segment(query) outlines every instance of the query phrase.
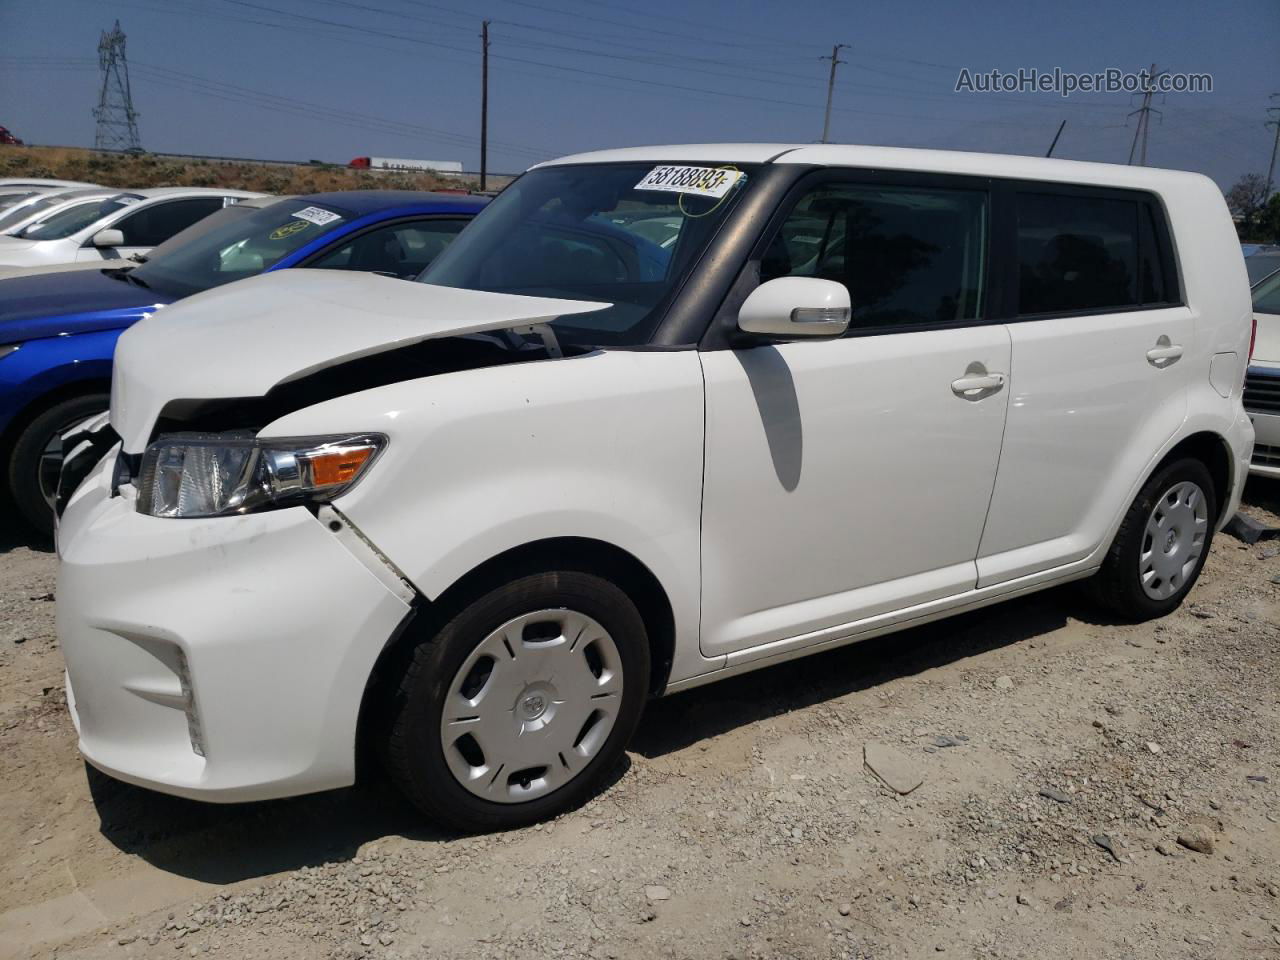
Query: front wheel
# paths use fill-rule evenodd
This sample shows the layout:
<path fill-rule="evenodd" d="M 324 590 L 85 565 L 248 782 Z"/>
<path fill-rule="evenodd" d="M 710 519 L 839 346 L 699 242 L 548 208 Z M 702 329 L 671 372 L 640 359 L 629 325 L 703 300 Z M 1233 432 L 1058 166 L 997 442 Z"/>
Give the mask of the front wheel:
<path fill-rule="evenodd" d="M 1142 621 L 1163 616 L 1177 608 L 1196 582 L 1209 552 L 1217 516 L 1217 497 L 1211 476 L 1201 461 L 1187 458 L 1167 464 L 1146 483 L 1127 512 L 1101 570 L 1087 585 L 1096 603 L 1129 621 Z"/>
<path fill-rule="evenodd" d="M 409 798 L 431 818 L 466 832 L 505 829 L 554 816 L 586 800 L 615 766 L 638 722 L 649 685 L 649 647 L 642 617 L 627 595 L 607 580 L 575 570 L 528 575 L 480 596 L 413 653 L 393 705 L 387 753 L 390 773 Z"/>
<path fill-rule="evenodd" d="M 19 514 L 25 522 L 42 535 L 51 536 L 54 528 L 54 505 L 63 455 L 61 436 L 71 428 L 104 412 L 108 407 L 109 399 L 106 394 L 87 394 L 62 400 L 37 415 L 18 435 L 11 449 L 7 470 L 9 491 Z"/>

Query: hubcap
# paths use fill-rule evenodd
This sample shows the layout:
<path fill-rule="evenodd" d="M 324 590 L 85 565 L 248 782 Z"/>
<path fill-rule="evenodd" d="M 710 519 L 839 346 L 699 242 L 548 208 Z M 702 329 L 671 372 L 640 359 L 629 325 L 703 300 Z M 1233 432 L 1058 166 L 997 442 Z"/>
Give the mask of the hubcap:
<path fill-rule="evenodd" d="M 440 738 L 448 766 L 459 783 L 475 795 L 494 802 L 513 803 L 534 799 L 563 786 L 580 773 L 606 742 L 620 709 L 623 684 L 621 659 L 614 641 L 599 623 L 584 614 L 564 609 L 548 609 L 515 617 L 485 637 L 464 662 L 451 681 L 441 720 Z"/>
<path fill-rule="evenodd" d="M 1194 571 L 1203 552 L 1208 528 L 1207 504 L 1202 489 L 1194 482 L 1184 481 L 1171 488 L 1157 502 L 1146 524 L 1139 560 L 1139 573 L 1143 589 L 1149 597 L 1159 600 L 1167 599 L 1183 587 Z"/>

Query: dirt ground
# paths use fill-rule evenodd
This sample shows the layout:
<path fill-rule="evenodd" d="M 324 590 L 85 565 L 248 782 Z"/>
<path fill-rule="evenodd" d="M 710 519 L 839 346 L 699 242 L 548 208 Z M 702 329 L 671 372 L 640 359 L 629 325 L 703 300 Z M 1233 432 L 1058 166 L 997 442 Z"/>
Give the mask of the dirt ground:
<path fill-rule="evenodd" d="M 47 549 L 0 536 L 0 957 L 135 958 L 214 955 L 237 958 L 618 958 L 622 960 L 717 958 L 1280 958 L 1280 540 L 1250 546 L 1221 535 L 1190 601 L 1168 619 L 1136 627 L 1100 622 L 1071 588 L 1054 591 L 654 702 L 613 785 L 588 804 L 550 824 L 495 836 L 455 837 L 425 826 L 385 782 L 298 800 L 219 808 L 165 797 L 85 773 L 67 715 L 53 619 L 56 562 Z M 894 750 L 924 778 L 907 797 L 888 790 L 863 764 L 867 743 Z M 1260 518 L 1280 522 L 1280 485 L 1252 482 L 1245 509 Z"/>

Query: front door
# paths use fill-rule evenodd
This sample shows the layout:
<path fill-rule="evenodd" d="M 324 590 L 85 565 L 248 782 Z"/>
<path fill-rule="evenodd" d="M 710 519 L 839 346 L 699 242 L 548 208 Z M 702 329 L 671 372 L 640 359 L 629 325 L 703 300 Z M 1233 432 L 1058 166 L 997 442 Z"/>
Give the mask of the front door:
<path fill-rule="evenodd" d="M 701 650 L 704 656 L 762 657 L 854 633 L 853 622 L 974 589 L 976 558 L 996 473 L 1008 397 L 1009 333 L 1005 325 L 985 323 L 989 200 L 985 184 L 934 186 L 921 178 L 873 178 L 824 172 L 798 198 L 781 226 L 758 247 L 761 281 L 787 275 L 822 277 L 847 284 L 853 306 L 850 333 L 839 340 L 799 342 L 703 352 L 706 409 Z"/>

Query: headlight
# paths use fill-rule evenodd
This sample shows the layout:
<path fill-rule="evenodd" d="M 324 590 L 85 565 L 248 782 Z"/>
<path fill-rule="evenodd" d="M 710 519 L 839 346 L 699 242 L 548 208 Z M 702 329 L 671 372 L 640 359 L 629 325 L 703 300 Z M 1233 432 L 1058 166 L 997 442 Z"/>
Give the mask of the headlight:
<path fill-rule="evenodd" d="M 387 441 L 379 434 L 261 439 L 213 434 L 170 434 L 150 445 L 144 454 L 139 482 L 138 512 L 158 517 L 185 518 L 238 514 L 306 503 L 327 502 L 350 488 L 365 473 Z"/>

